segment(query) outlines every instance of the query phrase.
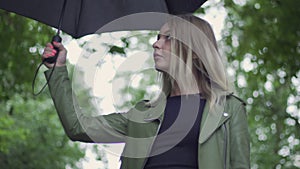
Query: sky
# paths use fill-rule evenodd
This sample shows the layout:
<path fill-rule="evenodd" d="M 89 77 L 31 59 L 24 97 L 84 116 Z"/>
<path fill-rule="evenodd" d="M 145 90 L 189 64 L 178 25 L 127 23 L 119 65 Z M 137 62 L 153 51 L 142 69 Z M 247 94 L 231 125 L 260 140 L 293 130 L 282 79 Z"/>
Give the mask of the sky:
<path fill-rule="evenodd" d="M 126 65 L 129 59 L 141 59 L 138 63 L 143 63 L 148 57 L 152 57 L 150 53 L 146 53 L 134 51 L 130 54 L 129 53 L 130 58 L 118 57 L 112 57 L 106 53 L 108 51 L 102 51 L 102 53 L 98 53 L 94 54 L 100 56 L 101 63 L 101 69 L 93 68 L 89 67 L 89 70 L 84 71 L 91 71 L 91 75 L 84 80 L 89 84 L 93 84 L 91 86 L 93 89 L 94 95 L 98 96 L 102 98 L 101 102 L 95 104 L 104 112 L 115 112 L 114 102 L 117 102 L 115 96 L 112 92 L 112 84 L 108 82 L 113 79 L 112 78 L 116 72 L 116 70 L 120 70 L 122 66 Z M 88 59 L 84 58 L 83 55 L 82 50 L 79 46 L 83 41 L 87 41 L 95 43 L 95 45 L 99 44 L 99 40 L 102 41 L 109 42 L 118 43 L 118 38 L 123 36 L 124 34 L 121 33 L 116 35 L 106 35 L 109 37 L 102 37 L 102 39 L 97 39 L 93 36 L 87 36 L 82 38 L 78 40 L 73 39 L 69 40 L 65 43 L 65 46 L 68 51 L 68 59 L 71 64 L 78 65 L 88 65 L 94 62 L 93 58 L 99 60 L 99 57 L 88 57 Z M 215 7 L 211 7 L 207 10 L 205 15 L 201 17 L 208 21 L 212 26 L 216 36 L 217 40 L 221 40 L 221 32 L 224 26 L 224 20 L 226 16 L 226 10 L 221 6 L 219 5 Z M 96 155 L 92 152 L 91 147 L 93 145 L 87 144 L 82 144 L 82 146 L 87 147 L 86 158 L 77 163 L 83 167 L 80 168 L 87 169 L 100 169 L 104 168 L 103 163 L 96 160 L 95 161 Z M 120 164 L 118 155 L 112 151 L 105 149 L 109 169 L 118 169 Z M 208 6 L 214 6 L 214 4 L 219 4 L 220 0 L 210 0 L 203 5 L 203 7 Z M 111 148 L 117 149 L 121 153 L 122 145 L 114 146 Z M 131 66 L 126 66 L 132 69 L 139 69 L 139 67 L 135 67 Z M 245 1 L 239 0 L 235 0 L 238 4 Z M 148 43 L 152 43 L 156 40 L 154 39 Z M 96 86 L 102 86 L 99 91 L 99 87 L 93 87 Z M 68 169 L 71 167 L 67 166 Z M 103 150 L 103 146 L 99 145 L 101 146 Z"/>

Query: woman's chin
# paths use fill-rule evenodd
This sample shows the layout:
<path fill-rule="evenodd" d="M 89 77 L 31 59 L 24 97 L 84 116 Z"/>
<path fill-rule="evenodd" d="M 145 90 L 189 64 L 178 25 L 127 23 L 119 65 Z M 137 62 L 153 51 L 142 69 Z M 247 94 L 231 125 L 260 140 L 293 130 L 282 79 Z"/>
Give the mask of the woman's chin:
<path fill-rule="evenodd" d="M 164 69 L 158 66 L 155 66 L 156 71 L 161 72 L 166 72 Z"/>

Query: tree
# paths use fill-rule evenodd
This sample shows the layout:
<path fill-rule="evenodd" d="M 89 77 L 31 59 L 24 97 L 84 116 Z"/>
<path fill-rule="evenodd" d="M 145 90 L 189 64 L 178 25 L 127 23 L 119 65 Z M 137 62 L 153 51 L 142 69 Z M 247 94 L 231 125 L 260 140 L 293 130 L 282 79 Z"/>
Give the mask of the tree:
<path fill-rule="evenodd" d="M 299 44 L 300 34 L 299 23 L 300 7 L 299 9 L 300 1 L 290 0 L 271 0 L 261 1 L 255 0 L 239 1 L 224 0 L 224 5 L 228 12 L 228 14 L 223 32 L 223 49 L 227 56 L 230 64 L 230 69 L 235 71 L 234 75 L 237 80 L 236 83 L 239 95 L 246 100 L 248 104 L 250 132 L 252 140 L 251 151 L 251 156 L 252 168 L 266 169 L 267 168 L 280 168 L 289 169 L 300 168 L 299 160 L 300 158 L 300 112 L 299 108 L 300 104 L 300 76 L 300 48 Z"/>
<path fill-rule="evenodd" d="M 65 168 L 66 164 L 76 168 L 76 162 L 84 155 L 78 144 L 70 142 L 66 136 L 56 114 L 50 97 L 46 93 L 34 98 L 31 92 L 31 84 L 35 70 L 40 61 L 40 53 L 43 47 L 50 39 L 54 34 L 53 29 L 34 21 L 0 10 L 0 38 L 1 42 L 0 49 L 1 56 L 0 69 L 1 79 L 0 92 L 0 168 L 8 169 L 13 168 Z M 43 76 L 41 72 L 39 77 Z"/>

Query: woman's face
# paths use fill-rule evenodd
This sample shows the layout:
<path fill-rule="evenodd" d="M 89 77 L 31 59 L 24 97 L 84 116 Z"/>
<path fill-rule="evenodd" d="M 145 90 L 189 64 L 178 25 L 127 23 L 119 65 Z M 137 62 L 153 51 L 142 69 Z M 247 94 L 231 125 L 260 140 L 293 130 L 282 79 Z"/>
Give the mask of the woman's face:
<path fill-rule="evenodd" d="M 154 49 L 154 53 L 153 53 L 155 65 L 155 67 L 158 71 L 162 71 L 166 72 L 169 70 L 169 66 L 171 54 L 171 40 L 169 27 L 166 23 L 161 29 L 159 35 L 158 33 L 157 41 L 152 45 Z"/>

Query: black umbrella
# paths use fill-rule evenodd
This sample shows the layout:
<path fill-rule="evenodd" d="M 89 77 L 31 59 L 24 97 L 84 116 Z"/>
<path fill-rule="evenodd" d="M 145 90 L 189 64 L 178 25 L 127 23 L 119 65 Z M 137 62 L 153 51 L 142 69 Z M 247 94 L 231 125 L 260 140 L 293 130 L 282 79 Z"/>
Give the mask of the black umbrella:
<path fill-rule="evenodd" d="M 0 0 L 0 8 L 24 16 L 28 17 L 46 24 L 61 30 L 75 38 L 79 38 L 85 35 L 94 33 L 104 25 L 118 18 L 132 14 L 144 12 L 159 12 L 173 14 L 178 14 L 191 13 L 198 9 L 206 0 L 47 0 L 49 1 L 41 0 Z M 125 22 L 122 26 L 113 30 L 102 30 L 104 31 L 129 30 L 152 30 L 158 28 L 158 24 L 154 24 L 150 25 L 148 21 L 144 19 L 142 23 L 137 21 L 135 24 Z"/>
<path fill-rule="evenodd" d="M 28 17 L 54 27 L 58 29 L 57 34 L 52 41 L 62 42 L 59 34 L 61 30 L 75 38 L 79 38 L 85 35 L 97 32 L 97 33 L 122 30 L 149 30 L 158 29 L 164 21 L 164 18 L 157 16 L 151 12 L 157 12 L 173 14 L 180 14 L 191 13 L 198 9 L 206 0 L 47 0 L 0 0 L 0 8 L 23 16 Z M 57 55 L 53 57 L 45 59 L 44 62 L 55 63 L 56 61 Z M 133 18 L 125 19 L 122 17 L 139 13 L 145 13 Z M 113 23 L 103 28 L 102 27 L 121 17 L 124 19 L 116 24 Z M 34 81 L 33 83 L 33 89 L 34 87 Z M 98 30 L 101 28 L 100 32 Z"/>

